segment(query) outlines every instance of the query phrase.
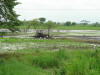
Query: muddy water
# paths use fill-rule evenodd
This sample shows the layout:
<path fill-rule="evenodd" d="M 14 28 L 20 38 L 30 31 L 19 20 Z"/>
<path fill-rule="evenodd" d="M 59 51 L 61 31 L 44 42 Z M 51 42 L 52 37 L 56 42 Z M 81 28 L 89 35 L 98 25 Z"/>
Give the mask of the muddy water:
<path fill-rule="evenodd" d="M 56 39 L 57 38 L 70 38 L 82 40 L 91 40 L 100 41 L 100 36 L 57 36 L 53 37 Z"/>
<path fill-rule="evenodd" d="M 100 30 L 59 30 L 60 31 L 54 30 L 53 32 L 59 32 L 63 34 L 63 36 L 60 36 L 60 35 L 56 36 L 55 38 L 75 38 L 75 39 L 81 39 L 81 40 L 100 40 Z M 63 34 L 63 33 L 66 33 L 66 34 Z M 66 35 L 67 34 L 67 35 Z"/>
<path fill-rule="evenodd" d="M 56 37 L 54 34 L 53 38 L 71 38 L 83 40 L 95 40 L 100 41 L 100 30 L 52 30 L 51 32 L 55 33 L 59 33 Z M 26 43 L 18 44 L 20 43 L 15 44 L 11 44 L 7 43 L 9 44 L 5 43 L 1 43 L 3 44 L 0 44 L 0 50 L 6 51 L 7 50 L 20 50 L 26 48 L 32 48 L 36 47 L 34 48 L 38 48 L 42 47 L 40 46 L 45 47 L 44 45 L 38 46 L 39 44 L 30 43 L 26 44 L 28 43 L 24 44 Z M 29 36 L 33 36 L 33 34 L 37 31 L 33 30 L 30 29 L 27 33 L 28 34 L 13 36 L 4 36 L 4 37 L 9 38 L 13 37 L 16 38 L 34 38 Z M 22 29 L 21 32 L 24 32 Z M 34 47 L 33 46 L 34 44 Z"/>
<path fill-rule="evenodd" d="M 91 32 L 89 33 L 94 32 L 100 32 L 100 30 L 50 30 L 53 32 L 83 32 L 81 33 L 86 32 Z M 36 32 L 34 29 L 29 29 L 28 32 L 28 33 L 31 32 L 29 33 Z M 21 32 L 24 32 L 24 30 L 21 30 Z"/>
<path fill-rule="evenodd" d="M 59 35 L 52 37 L 55 38 L 71 38 L 83 40 L 95 40 L 100 41 L 100 31 L 98 30 L 52 30 L 52 32 L 57 33 L 61 33 Z M 24 49 L 28 48 L 32 48 L 30 49 L 36 48 L 45 47 L 45 45 L 37 46 L 40 45 L 36 43 L 32 43 L 28 42 L 30 43 L 24 43 L 18 44 L 20 43 L 14 44 L 4 43 L 0 44 L 0 50 L 6 51 L 11 50 L 20 50 L 26 48 Z M 34 38 L 29 36 L 33 36 L 33 34 L 35 31 L 36 30 L 31 30 L 27 32 L 28 34 L 13 36 L 3 36 L 5 37 L 12 38 L 10 37 L 19 38 Z M 96 45 L 95 42 L 94 45 Z M 99 44 L 98 46 L 100 46 Z M 61 35 L 62 34 L 64 35 Z"/>
<path fill-rule="evenodd" d="M 83 40 L 81 39 L 92 40 L 100 40 L 100 30 L 51 30 L 52 33 L 54 33 L 53 37 L 56 38 L 71 38 L 80 39 Z M 36 31 L 32 29 L 29 29 L 27 32 L 27 34 L 14 36 L 5 36 L 3 37 L 8 37 L 8 38 L 12 37 L 17 38 L 34 38 L 29 36 L 33 36 L 33 35 Z M 24 32 L 24 30 L 21 30 L 21 32 Z M 60 33 L 56 35 L 55 33 Z"/>

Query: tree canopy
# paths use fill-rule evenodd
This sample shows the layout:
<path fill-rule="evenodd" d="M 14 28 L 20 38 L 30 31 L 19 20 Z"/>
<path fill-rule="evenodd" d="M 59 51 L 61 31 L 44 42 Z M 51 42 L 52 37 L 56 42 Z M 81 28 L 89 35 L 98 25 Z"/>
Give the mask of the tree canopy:
<path fill-rule="evenodd" d="M 36 28 L 39 27 L 40 23 L 37 19 L 35 19 L 31 21 L 31 25 L 34 26 L 34 29 L 38 29 Z"/>
<path fill-rule="evenodd" d="M 71 24 L 70 20 L 69 22 L 68 20 L 65 24 L 66 26 L 70 26 Z"/>
<path fill-rule="evenodd" d="M 8 27 L 8 29 L 12 30 L 13 32 L 12 28 L 13 30 L 13 27 L 19 25 L 19 21 L 18 18 L 17 20 L 18 16 L 14 10 L 14 7 L 20 3 L 15 0 L 0 0 L 0 23 L 4 23 L 4 25 Z"/>
<path fill-rule="evenodd" d="M 43 24 L 46 20 L 46 18 L 39 18 L 41 24 L 42 23 Z"/>

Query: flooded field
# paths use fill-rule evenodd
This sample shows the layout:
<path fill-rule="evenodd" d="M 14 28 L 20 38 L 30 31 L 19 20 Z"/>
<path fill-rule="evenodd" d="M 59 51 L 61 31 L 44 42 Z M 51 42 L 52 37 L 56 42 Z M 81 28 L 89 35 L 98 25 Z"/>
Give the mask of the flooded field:
<path fill-rule="evenodd" d="M 51 33 L 50 33 L 53 38 L 72 38 L 84 40 L 100 40 L 100 30 L 51 30 Z M 37 31 L 31 29 L 29 30 L 26 32 L 23 31 L 25 30 L 21 30 L 21 31 L 19 35 L 15 35 L 5 36 L 3 37 L 8 37 L 8 38 L 12 37 L 19 38 L 35 38 L 31 36 L 35 36 L 35 32 Z M 46 30 L 45 29 L 45 31 L 46 31 Z M 22 33 L 24 34 L 21 34 Z"/>
<path fill-rule="evenodd" d="M 91 42 L 92 43 L 87 42 L 74 40 L 68 39 L 35 39 L 21 38 L 4 38 L 0 39 L 0 51 L 8 51 L 23 50 L 38 50 L 36 49 L 42 50 L 55 51 L 61 49 L 76 50 L 80 49 L 83 50 L 88 49 L 86 50 L 90 49 L 93 49 L 97 47 L 100 47 L 100 44 L 95 43 Z"/>
<path fill-rule="evenodd" d="M 46 42 L 33 42 L 31 41 L 25 42 L 21 40 L 20 44 L 19 42 L 13 43 L 5 42 L 0 42 L 0 50 L 7 51 L 11 50 L 15 50 L 30 49 L 37 49 L 35 48 L 39 49 L 37 48 L 45 49 L 49 49 L 58 50 L 60 48 L 69 48 L 67 49 L 73 48 L 77 48 L 75 49 L 80 48 L 84 48 L 82 49 L 87 48 L 93 48 L 94 46 L 90 44 L 98 45 L 96 44 L 98 43 L 93 42 L 95 43 L 91 42 L 93 43 L 84 43 L 86 44 L 82 43 L 78 43 L 78 44 L 75 42 L 72 43 L 68 42 L 67 43 L 63 42 L 62 41 L 58 43 L 59 42 L 54 42 L 50 43 Z M 54 40 L 55 39 L 72 39 L 81 40 L 98 41 L 100 40 L 100 31 L 98 30 L 53 30 L 52 29 L 51 34 Z M 34 30 L 29 30 L 26 32 L 25 32 L 22 30 L 19 35 L 13 35 L 3 36 L 3 38 L 1 38 L 0 39 L 1 40 L 4 38 L 10 38 L 8 39 L 12 38 L 16 38 L 17 40 L 20 39 L 34 39 L 32 40 L 36 39 L 32 36 L 34 36 L 36 31 Z M 39 40 L 43 40 L 41 41 L 45 40 L 46 41 L 45 37 L 44 39 L 37 39 Z M 48 38 L 47 41 L 49 40 Z M 13 42 L 13 40 L 11 41 Z"/>

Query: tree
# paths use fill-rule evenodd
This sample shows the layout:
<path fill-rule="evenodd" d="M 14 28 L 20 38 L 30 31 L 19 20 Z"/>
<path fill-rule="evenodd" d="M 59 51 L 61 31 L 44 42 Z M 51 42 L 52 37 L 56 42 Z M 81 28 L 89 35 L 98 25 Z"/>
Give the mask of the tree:
<path fill-rule="evenodd" d="M 53 28 L 55 23 L 51 21 L 48 21 L 46 24 L 48 31 L 48 36 L 50 36 L 50 28 L 51 30 L 52 26 Z"/>
<path fill-rule="evenodd" d="M 25 18 L 22 22 L 23 27 L 24 31 L 25 32 L 26 32 L 30 29 L 31 25 L 31 21 L 26 21 Z"/>
<path fill-rule="evenodd" d="M 70 26 L 71 24 L 70 20 L 69 22 L 68 20 L 65 24 L 66 26 Z"/>
<path fill-rule="evenodd" d="M 39 28 L 40 24 L 40 23 L 37 19 L 33 19 L 35 20 L 31 21 L 31 25 L 33 26 L 36 31 L 36 35 L 35 36 L 40 38 L 41 37 L 43 36 L 43 32 L 40 30 L 36 30 Z"/>
<path fill-rule="evenodd" d="M 83 20 L 81 21 L 80 22 L 84 25 L 89 25 L 87 24 L 91 21 Z"/>
<path fill-rule="evenodd" d="M 76 22 L 72 22 L 72 25 L 76 25 Z"/>
<path fill-rule="evenodd" d="M 42 23 L 43 24 L 46 20 L 46 18 L 39 18 L 40 23 Z"/>
<path fill-rule="evenodd" d="M 100 26 L 99 22 L 97 22 L 92 25 L 96 26 Z"/>
<path fill-rule="evenodd" d="M 38 29 L 36 28 L 39 27 L 40 23 L 37 19 L 33 19 L 35 20 L 31 21 L 31 25 L 34 26 L 34 29 Z"/>
<path fill-rule="evenodd" d="M 0 22 L 4 23 L 5 26 L 13 32 L 15 31 L 16 27 L 17 26 L 21 23 L 20 22 L 17 18 L 18 18 L 18 16 L 13 9 L 14 9 L 14 7 L 20 3 L 16 2 L 16 0 L 0 0 Z"/>

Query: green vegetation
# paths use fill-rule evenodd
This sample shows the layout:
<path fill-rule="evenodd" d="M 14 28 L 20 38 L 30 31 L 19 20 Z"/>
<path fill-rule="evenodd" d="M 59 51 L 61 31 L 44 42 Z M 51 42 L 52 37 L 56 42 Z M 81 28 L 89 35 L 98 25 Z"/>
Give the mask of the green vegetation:
<path fill-rule="evenodd" d="M 86 44 L 83 40 L 82 43 L 80 40 L 79 42 L 76 40 L 74 40 L 70 39 L 72 40 L 68 39 L 44 39 L 46 40 L 42 39 L 17 39 L 11 38 L 13 39 L 9 38 L 3 38 L 5 39 L 1 39 L 0 42 L 2 44 L 4 44 L 0 46 L 5 47 L 5 46 L 10 47 L 10 50 L 12 50 L 16 48 L 19 49 L 21 48 L 21 50 L 26 49 L 31 49 L 36 50 L 34 49 L 42 50 L 46 50 L 50 51 L 48 50 L 53 51 L 53 50 L 56 51 L 54 50 L 64 49 L 75 50 L 78 49 L 76 50 L 82 49 L 80 50 L 88 49 L 86 50 L 90 49 L 94 48 L 93 47 L 89 45 L 88 41 L 89 42 L 88 40 Z"/>
<path fill-rule="evenodd" d="M 17 18 L 18 18 L 18 15 L 15 13 L 14 8 L 15 6 L 19 4 L 20 3 L 15 1 L 17 0 L 0 0 L 0 28 L 3 28 L 1 27 L 6 28 L 12 31 L 13 32 L 17 30 L 17 27 L 15 26 L 19 26 L 20 22 Z"/>
<path fill-rule="evenodd" d="M 72 25 L 70 21 L 68 21 L 64 24 L 67 26 L 71 26 Z"/>
<path fill-rule="evenodd" d="M 100 30 L 100 26 L 88 25 L 83 26 L 85 25 L 77 25 L 79 24 L 70 26 L 62 25 L 52 25 L 55 26 L 51 29 L 64 30 Z M 25 29 L 26 28 L 28 24 L 24 25 L 19 26 L 19 29 Z M 42 25 L 38 27 L 37 25 L 37 29 L 41 29 L 39 28 L 43 29 L 46 29 L 46 27 Z M 32 26 L 30 26 L 30 29 L 34 29 L 34 27 Z"/>
<path fill-rule="evenodd" d="M 89 21 L 83 20 L 82 19 L 81 23 L 74 22 L 68 21 L 67 21 L 63 23 L 59 23 L 61 22 L 57 23 L 59 22 L 49 21 L 50 23 L 49 24 L 49 28 L 48 27 L 48 21 L 46 21 L 46 18 L 38 18 L 40 19 L 35 19 L 31 21 L 32 20 L 28 21 L 24 21 L 22 25 L 18 27 L 20 28 L 18 29 L 24 29 L 30 27 L 30 29 L 48 29 L 51 28 L 51 26 L 53 30 L 54 29 L 59 30 L 57 29 L 62 30 L 100 30 L 100 23 L 98 22 L 94 23 L 90 23 L 89 25 Z M 32 24 L 31 25 L 31 23 L 32 23 Z"/>
<path fill-rule="evenodd" d="M 71 51 L 63 49 L 61 51 L 61 49 L 58 51 L 51 52 L 45 51 L 36 50 L 34 51 L 30 50 L 26 50 L 8 53 L 4 53 L 0 54 L 0 74 L 3 75 L 27 75 L 31 74 L 34 75 L 98 75 L 100 74 L 99 69 L 100 71 L 100 64 L 99 66 L 100 61 L 99 56 L 100 58 L 100 53 L 99 49 L 97 53 L 97 51 L 85 50 L 79 50 Z"/>
<path fill-rule="evenodd" d="M 48 36 L 50 36 L 50 33 L 51 29 L 55 27 L 55 23 L 51 21 L 49 21 L 44 25 L 46 25 L 48 32 Z"/>
<path fill-rule="evenodd" d="M 40 23 L 42 23 L 43 24 L 46 20 L 46 18 L 39 18 Z"/>
<path fill-rule="evenodd" d="M 90 21 L 85 20 L 79 21 L 82 23 L 70 22 L 72 21 L 67 21 L 64 23 L 59 23 L 51 21 L 46 21 L 46 18 L 40 17 L 42 18 L 34 19 L 29 21 L 25 21 L 25 20 L 21 22 L 18 20 L 18 16 L 14 10 L 14 7 L 20 3 L 16 1 L 18 0 L 0 0 L 0 75 L 100 75 L 100 42 L 98 37 L 95 39 L 97 40 L 91 39 L 91 40 L 87 37 L 85 37 L 86 36 L 99 36 L 100 34 L 100 32 L 99 31 L 91 32 L 79 32 L 81 31 L 76 32 L 72 32 L 62 31 L 63 30 L 100 30 L 100 23 L 98 22 L 94 23 L 90 23 Z M 83 36 L 86 38 L 86 40 L 83 39 L 83 37 L 80 38 L 82 39 L 78 39 L 81 37 L 73 38 L 63 38 L 67 36 L 72 36 L 70 35 L 79 36 Z M 55 30 L 55 32 L 51 32 L 51 28 L 53 30 Z M 60 36 L 60 40 L 55 38 L 59 38 Z M 16 38 L 14 37 L 17 36 Z"/>
<path fill-rule="evenodd" d="M 0 55 L 0 74 L 3 75 L 30 75 L 28 74 L 35 75 L 98 75 L 100 74 L 99 69 L 100 71 L 100 64 L 99 66 L 100 61 L 99 56 L 100 58 L 100 52 L 99 47 L 94 48 L 88 44 L 92 42 L 77 40 L 79 41 L 72 39 L 26 39 L 8 38 L 0 38 L 0 45 L 1 43 L 0 50 L 1 48 Z M 2 47 L 10 47 L 11 44 L 11 49 L 6 50 L 8 51 L 1 51 L 3 50 Z M 18 45 L 19 45 L 17 48 L 15 51 L 15 47 Z M 25 47 L 20 49 L 18 47 L 22 47 L 20 46 Z M 14 44 L 16 46 L 13 48 Z"/>

